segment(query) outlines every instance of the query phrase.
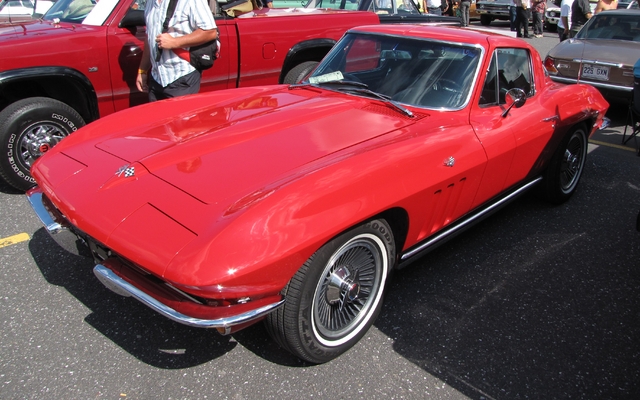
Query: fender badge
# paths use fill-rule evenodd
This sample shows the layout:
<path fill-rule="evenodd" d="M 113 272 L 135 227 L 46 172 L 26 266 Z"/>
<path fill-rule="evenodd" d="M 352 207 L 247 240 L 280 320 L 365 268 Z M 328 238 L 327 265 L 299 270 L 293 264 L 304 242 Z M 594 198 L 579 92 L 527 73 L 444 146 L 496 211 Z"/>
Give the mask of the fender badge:
<path fill-rule="evenodd" d="M 455 161 L 454 157 L 450 156 L 452 157 L 450 157 L 444 161 L 444 165 L 448 167 L 453 167 L 455 163 Z"/>
<path fill-rule="evenodd" d="M 125 165 L 121 167 L 116 171 L 115 175 L 119 177 L 124 173 L 124 177 L 126 178 L 131 177 L 135 175 L 135 168 L 136 167 L 132 166 Z"/>

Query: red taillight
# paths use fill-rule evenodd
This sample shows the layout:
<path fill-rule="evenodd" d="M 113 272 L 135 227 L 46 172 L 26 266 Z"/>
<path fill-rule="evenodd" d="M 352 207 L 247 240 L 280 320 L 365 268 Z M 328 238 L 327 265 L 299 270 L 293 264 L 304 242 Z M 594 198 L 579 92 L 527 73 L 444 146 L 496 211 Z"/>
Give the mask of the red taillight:
<path fill-rule="evenodd" d="M 555 66 L 555 60 L 551 57 L 547 56 L 545 60 L 544 61 L 544 66 L 548 73 L 555 75 L 559 73 Z"/>

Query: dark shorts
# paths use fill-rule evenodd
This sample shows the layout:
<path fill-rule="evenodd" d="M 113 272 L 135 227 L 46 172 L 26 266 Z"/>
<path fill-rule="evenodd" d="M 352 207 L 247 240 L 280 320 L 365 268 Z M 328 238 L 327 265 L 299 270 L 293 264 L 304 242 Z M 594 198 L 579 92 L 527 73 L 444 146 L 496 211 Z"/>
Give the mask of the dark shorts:
<path fill-rule="evenodd" d="M 164 87 L 153 79 L 152 75 L 149 75 L 149 101 L 151 102 L 185 95 L 198 93 L 200 89 L 201 72 L 197 70 L 180 78 L 170 84 L 166 87 Z"/>

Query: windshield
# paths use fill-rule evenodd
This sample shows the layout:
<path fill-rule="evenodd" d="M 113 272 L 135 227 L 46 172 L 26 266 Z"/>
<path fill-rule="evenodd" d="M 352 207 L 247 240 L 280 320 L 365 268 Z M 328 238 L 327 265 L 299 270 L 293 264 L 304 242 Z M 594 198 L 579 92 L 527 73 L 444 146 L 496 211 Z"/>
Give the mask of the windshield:
<path fill-rule="evenodd" d="M 332 84 L 332 89 L 348 91 L 346 83 L 352 82 L 359 87 L 365 87 L 374 92 L 398 103 L 422 107 L 440 109 L 459 109 L 467 105 L 483 49 L 470 45 L 453 44 L 434 40 L 349 33 L 337 43 L 312 74 L 303 82 L 321 86 Z M 363 94 L 356 90 L 348 93 Z M 335 81 L 344 83 L 336 86 Z"/>
<path fill-rule="evenodd" d="M 640 19 L 635 15 L 622 15 L 613 13 L 601 13 L 589 20 L 576 36 L 579 39 L 600 39 L 623 40 L 640 42 Z"/>
<path fill-rule="evenodd" d="M 421 14 L 413 0 L 311 0 L 306 4 L 305 8 L 316 8 L 339 9 L 369 11 L 375 12 L 379 14 Z"/>
<path fill-rule="evenodd" d="M 59 22 L 78 23 L 97 26 L 102 25 L 118 3 L 119 0 L 57 0 L 42 18 L 49 21 L 59 20 Z"/>

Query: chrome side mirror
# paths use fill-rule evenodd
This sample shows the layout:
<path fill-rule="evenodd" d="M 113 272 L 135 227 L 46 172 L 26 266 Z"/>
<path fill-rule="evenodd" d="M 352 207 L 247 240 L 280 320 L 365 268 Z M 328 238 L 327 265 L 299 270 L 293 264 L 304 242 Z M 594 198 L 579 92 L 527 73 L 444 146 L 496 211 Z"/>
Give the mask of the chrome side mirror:
<path fill-rule="evenodd" d="M 522 89 L 518 88 L 513 88 L 508 90 L 505 96 L 506 106 L 506 110 L 502 113 L 502 117 L 506 117 L 513 106 L 514 107 L 519 108 L 523 106 L 526 102 L 526 93 Z"/>

